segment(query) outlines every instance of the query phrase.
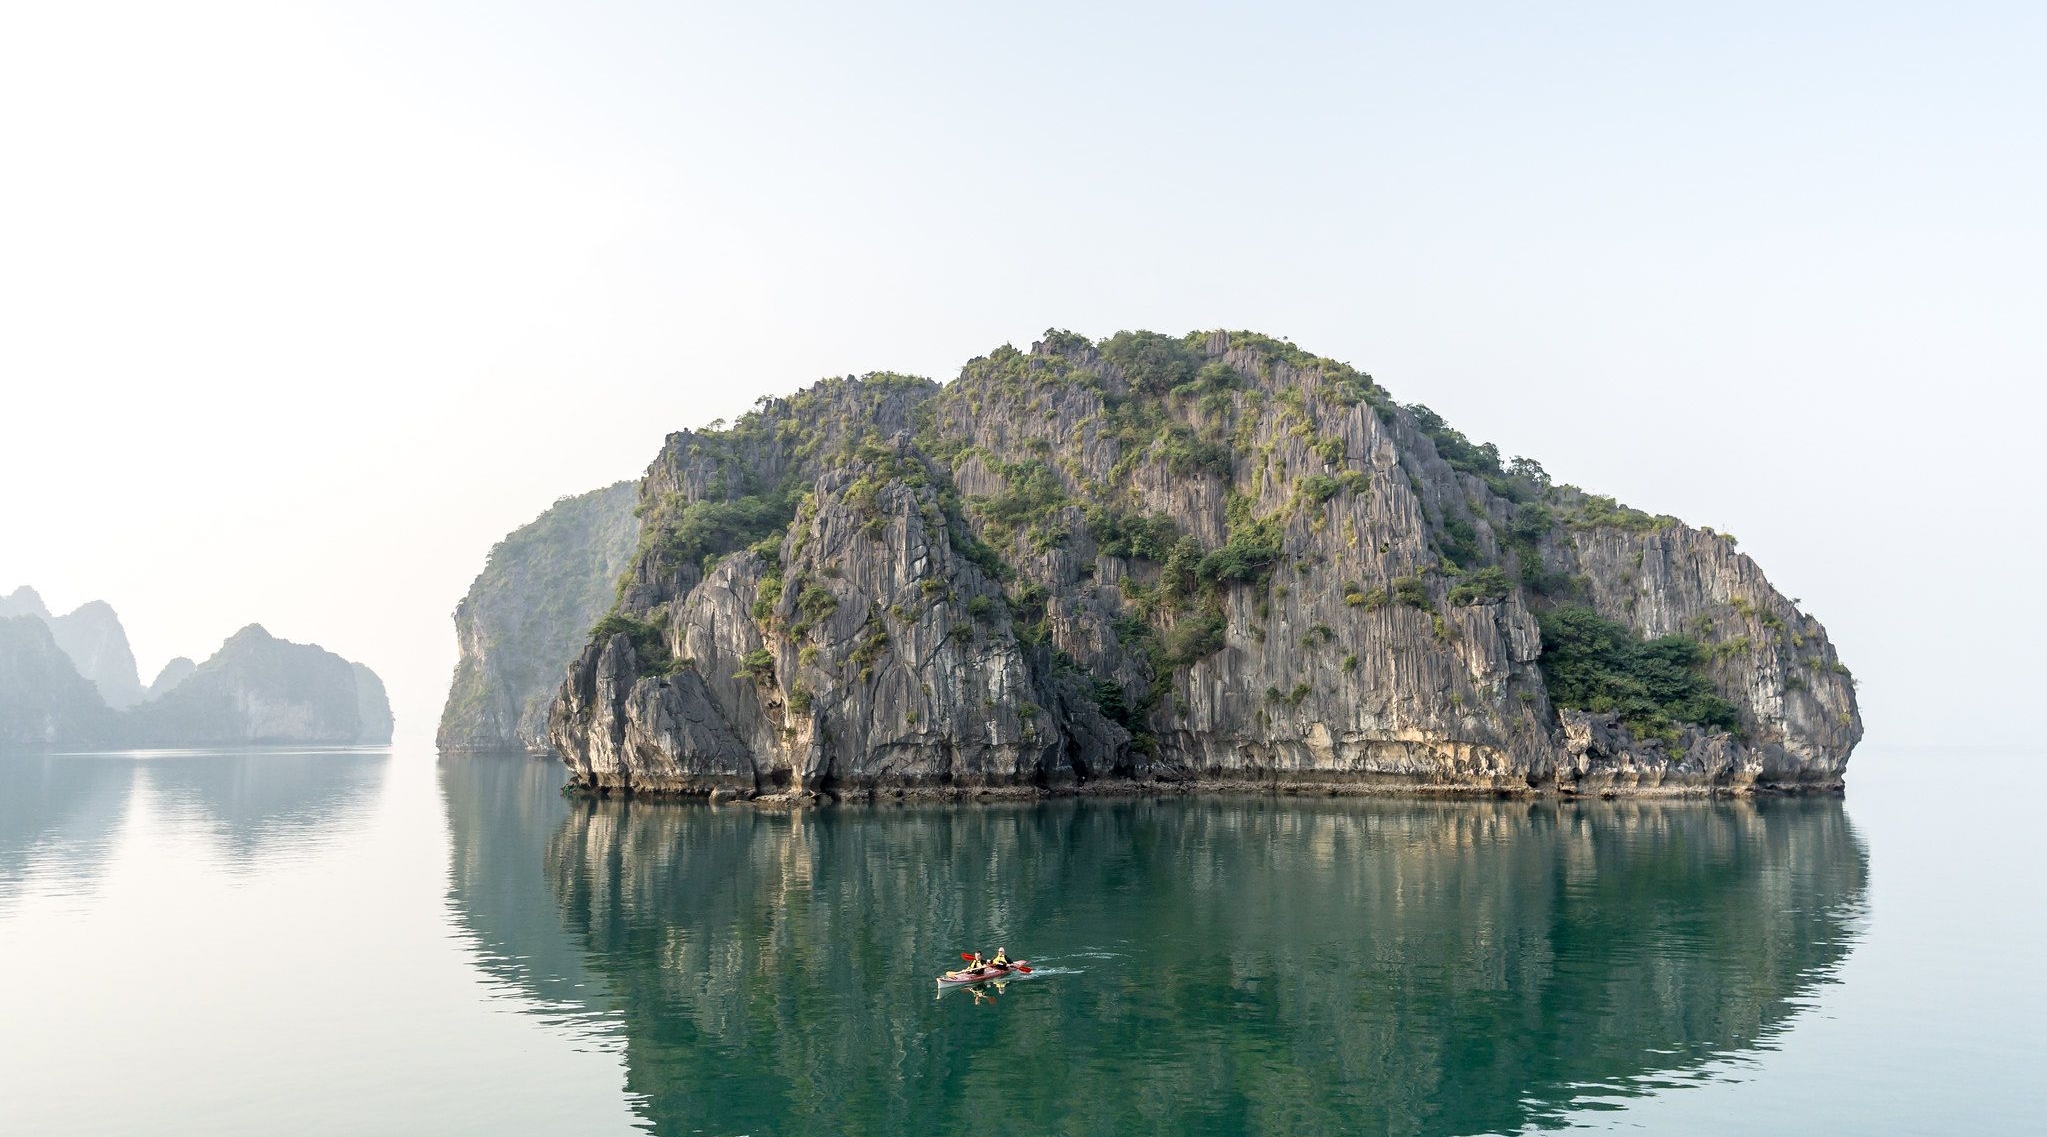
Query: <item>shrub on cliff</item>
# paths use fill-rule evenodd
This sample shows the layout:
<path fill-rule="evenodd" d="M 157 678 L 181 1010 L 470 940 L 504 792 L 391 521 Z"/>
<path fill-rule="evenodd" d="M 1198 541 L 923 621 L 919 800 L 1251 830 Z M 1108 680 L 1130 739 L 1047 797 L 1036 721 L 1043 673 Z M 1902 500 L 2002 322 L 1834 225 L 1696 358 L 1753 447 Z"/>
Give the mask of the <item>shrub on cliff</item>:
<path fill-rule="evenodd" d="M 1503 600 L 1511 593 L 1513 586 L 1502 569 L 1496 566 L 1487 566 L 1467 574 L 1448 594 L 1448 602 L 1453 606 L 1466 606 Z"/>
<path fill-rule="evenodd" d="M 1123 331 L 1103 341 L 1100 350 L 1103 358 L 1121 371 L 1126 381 L 1135 389 L 1150 394 L 1164 394 L 1194 379 L 1198 372 L 1198 356 L 1182 339 L 1148 331 Z"/>
<path fill-rule="evenodd" d="M 1164 515 L 1123 512 L 1098 503 L 1083 506 L 1089 532 L 1104 555 L 1164 562 L 1180 535 L 1177 525 Z"/>
<path fill-rule="evenodd" d="M 659 540 L 679 564 L 696 564 L 709 557 L 739 549 L 785 530 L 794 514 L 794 497 L 787 492 L 743 496 L 733 500 L 703 500 L 685 504 L 668 517 L 657 517 L 651 529 L 659 534 Z"/>
<path fill-rule="evenodd" d="M 1005 488 L 999 494 L 974 500 L 974 505 L 989 525 L 999 544 L 1007 545 L 1019 531 L 1030 535 L 1034 547 L 1040 551 L 1056 546 L 1067 536 L 1056 520 L 1058 513 L 1071 503 L 1056 472 L 1043 461 L 1034 459 L 998 467 L 1005 480 Z"/>
<path fill-rule="evenodd" d="M 773 681 L 775 673 L 775 662 L 772 652 L 765 648 L 757 648 L 746 653 L 742 660 L 740 672 L 735 673 L 734 678 L 748 678 L 758 683 L 768 683 Z"/>
<path fill-rule="evenodd" d="M 623 632 L 628 638 L 642 671 L 657 674 L 666 674 L 675 670 L 677 666 L 669 651 L 663 630 L 655 624 L 614 612 L 601 619 L 592 629 L 591 642 L 602 644 Z"/>
<path fill-rule="evenodd" d="M 1402 576 L 1393 578 L 1391 582 L 1389 595 L 1394 602 L 1426 611 L 1433 609 L 1425 583 L 1419 576 Z"/>
<path fill-rule="evenodd" d="M 1232 494 L 1227 507 L 1228 534 L 1224 546 L 1202 557 L 1195 567 L 1195 575 L 1203 582 L 1213 584 L 1262 582 L 1281 555 L 1283 534 L 1277 518 L 1253 518 L 1251 499 L 1239 494 Z"/>
<path fill-rule="evenodd" d="M 1544 644 L 1539 663 L 1554 704 L 1563 707 L 1618 714 L 1636 735 L 1674 739 L 1678 724 L 1689 723 L 1713 729 L 1738 730 L 1740 723 L 1735 707 L 1716 693 L 1699 669 L 1707 655 L 1696 640 L 1678 634 L 1644 642 L 1636 638 L 1630 629 L 1583 606 L 1569 605 L 1538 614 Z"/>
<path fill-rule="evenodd" d="M 1226 480 L 1232 475 L 1234 456 L 1229 446 L 1223 443 L 1204 439 L 1188 428 L 1174 424 L 1164 428 L 1159 437 L 1161 456 L 1171 474 L 1183 477 L 1205 472 Z"/>
<path fill-rule="evenodd" d="M 1220 614 L 1203 614 L 1182 619 L 1166 631 L 1163 643 L 1162 661 L 1170 668 L 1189 665 L 1222 649 L 1225 645 L 1225 620 Z"/>

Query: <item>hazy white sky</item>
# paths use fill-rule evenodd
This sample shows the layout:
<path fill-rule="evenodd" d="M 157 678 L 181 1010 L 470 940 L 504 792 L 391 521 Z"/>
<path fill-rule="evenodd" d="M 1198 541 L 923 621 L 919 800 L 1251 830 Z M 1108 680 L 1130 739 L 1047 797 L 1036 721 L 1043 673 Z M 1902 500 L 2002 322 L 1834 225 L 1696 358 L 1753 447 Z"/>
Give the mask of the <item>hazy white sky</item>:
<path fill-rule="evenodd" d="M 58 610 L 101 597 L 120 610 L 148 678 L 172 654 L 205 655 L 247 621 L 370 663 L 389 682 L 403 732 L 430 730 L 455 653 L 448 616 L 493 541 L 561 496 L 640 473 L 663 437 L 822 375 L 888 368 L 949 378 L 966 358 L 1057 325 L 1087 333 L 1250 326 L 1352 362 L 1475 436 L 1542 460 L 1559 478 L 1736 533 L 1779 585 L 1822 619 L 1858 676 L 1873 739 L 2028 742 L 2047 624 L 2029 593 L 2044 550 L 2033 438 L 2047 372 L 2047 144 L 2047 8 L 1973 3 L 1122 5 L 467 3 L 69 3 L 0 9 L 0 591 L 33 582 Z"/>

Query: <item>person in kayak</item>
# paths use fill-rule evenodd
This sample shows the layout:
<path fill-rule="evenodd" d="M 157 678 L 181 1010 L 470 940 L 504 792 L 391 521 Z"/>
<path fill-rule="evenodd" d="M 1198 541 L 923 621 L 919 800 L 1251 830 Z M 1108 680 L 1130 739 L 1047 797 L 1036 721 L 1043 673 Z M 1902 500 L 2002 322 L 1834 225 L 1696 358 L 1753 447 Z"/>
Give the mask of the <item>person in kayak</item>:
<path fill-rule="evenodd" d="M 1010 962 L 1006 952 L 1006 947 L 999 946 L 994 956 L 989 962 L 989 966 L 1002 967 L 1008 967 Z"/>
<path fill-rule="evenodd" d="M 972 957 L 971 961 L 966 968 L 960 969 L 959 973 L 963 974 L 979 970 L 988 965 L 987 962 L 979 952 L 975 952 Z"/>

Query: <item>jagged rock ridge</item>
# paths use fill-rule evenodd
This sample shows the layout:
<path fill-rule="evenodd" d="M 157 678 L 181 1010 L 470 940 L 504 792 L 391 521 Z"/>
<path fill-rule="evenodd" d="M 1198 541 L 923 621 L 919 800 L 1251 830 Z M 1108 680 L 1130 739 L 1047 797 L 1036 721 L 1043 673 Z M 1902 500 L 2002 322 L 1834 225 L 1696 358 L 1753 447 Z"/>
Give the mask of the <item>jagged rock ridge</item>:
<path fill-rule="evenodd" d="M 588 630 L 614 603 L 616 582 L 636 549 L 638 485 L 628 481 L 563 499 L 494 546 L 487 563 L 457 607 L 454 617 L 461 654 L 437 733 L 437 746 L 447 751 L 546 750 L 547 713 L 567 667 L 586 641 Z"/>
<path fill-rule="evenodd" d="M 748 794 L 934 786 L 1067 785 L 1122 778 L 1502 791 L 1835 788 L 1861 730 L 1852 685 L 1819 624 L 1775 591 L 1730 538 L 1551 483 L 1538 464 L 1473 444 L 1423 407 L 1402 407 L 1362 372 L 1253 333 L 1121 334 L 1099 343 L 1054 332 L 1027 354 L 1006 347 L 974 361 L 948 386 L 891 374 L 828 381 L 762 406 L 728 430 L 672 434 L 640 485 L 641 538 L 616 604 L 574 662 L 550 716 L 550 735 L 580 785 L 601 790 Z"/>

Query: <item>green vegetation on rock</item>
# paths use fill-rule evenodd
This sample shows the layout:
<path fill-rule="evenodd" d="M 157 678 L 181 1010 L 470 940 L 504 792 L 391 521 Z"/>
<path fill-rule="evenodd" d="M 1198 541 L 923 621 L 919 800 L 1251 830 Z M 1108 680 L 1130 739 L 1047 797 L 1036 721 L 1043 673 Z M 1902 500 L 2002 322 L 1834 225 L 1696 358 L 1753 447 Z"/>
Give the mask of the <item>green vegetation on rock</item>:
<path fill-rule="evenodd" d="M 1606 527 L 1618 528 L 1635 532 L 1651 532 L 1679 524 L 1676 518 L 1666 515 L 1653 515 L 1621 504 L 1609 496 L 1584 494 L 1573 487 L 1561 487 L 1571 500 L 1571 505 L 1562 512 L 1561 519 L 1570 527 L 1584 529 Z"/>
<path fill-rule="evenodd" d="M 1058 516 L 1071 502 L 1055 470 L 1039 459 L 999 466 L 998 472 L 1005 480 L 1006 488 L 996 495 L 974 499 L 971 503 L 987 524 L 997 546 L 1007 545 L 1019 535 L 1025 537 L 1033 548 L 1042 551 L 1063 542 L 1067 532 L 1058 523 Z"/>
<path fill-rule="evenodd" d="M 655 675 L 668 675 L 680 667 L 669 651 L 664 630 L 656 624 L 614 612 L 603 617 L 593 628 L 590 634 L 592 642 L 602 644 L 622 633 L 627 636 L 642 672 Z"/>
<path fill-rule="evenodd" d="M 655 514 L 655 529 L 666 550 L 682 563 L 698 562 L 746 547 L 787 527 L 795 512 L 795 500 L 788 486 L 771 493 L 745 495 L 733 500 L 684 502 L 670 514 Z"/>
<path fill-rule="evenodd" d="M 1467 606 L 1475 604 L 1503 601 L 1512 593 L 1514 585 L 1503 570 L 1496 566 L 1486 566 L 1467 575 L 1449 590 L 1447 600 L 1453 606 Z"/>
<path fill-rule="evenodd" d="M 1674 741 L 1678 725 L 1688 723 L 1712 729 L 1739 730 L 1738 710 L 1715 691 L 1700 669 L 1708 654 L 1696 640 L 1679 634 L 1641 641 L 1624 625 L 1605 618 L 1586 606 L 1566 605 L 1538 614 L 1544 641 L 1540 664 L 1552 700 L 1557 706 L 1618 715 L 1636 735 Z"/>
<path fill-rule="evenodd" d="M 1169 517 L 1119 511 L 1108 505 L 1090 502 L 1083 508 L 1089 532 L 1103 555 L 1154 561 L 1164 561 L 1181 536 L 1178 526 Z"/>
<path fill-rule="evenodd" d="M 1261 584 L 1268 578 L 1273 566 L 1282 554 L 1282 539 L 1279 525 L 1275 519 L 1253 517 L 1248 499 L 1233 496 L 1228 507 L 1228 535 L 1224 546 L 1204 556 L 1194 569 L 1198 581 L 1210 586 L 1237 583 Z"/>

